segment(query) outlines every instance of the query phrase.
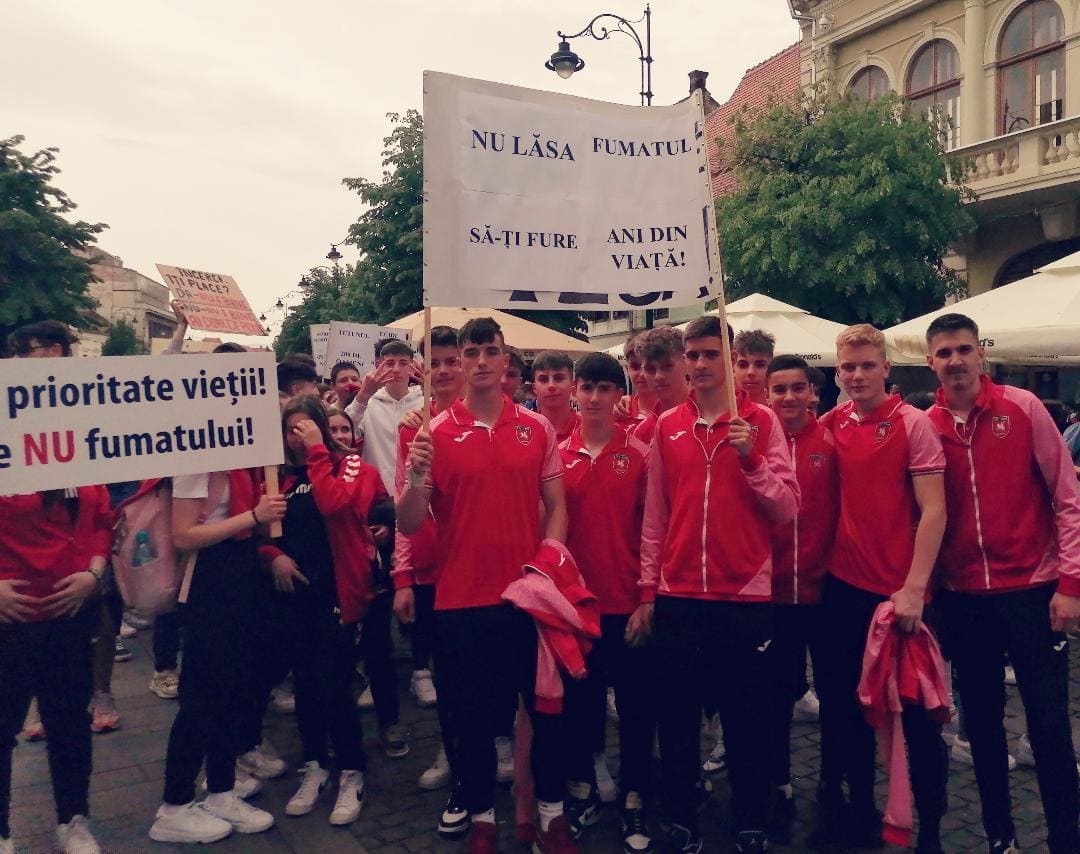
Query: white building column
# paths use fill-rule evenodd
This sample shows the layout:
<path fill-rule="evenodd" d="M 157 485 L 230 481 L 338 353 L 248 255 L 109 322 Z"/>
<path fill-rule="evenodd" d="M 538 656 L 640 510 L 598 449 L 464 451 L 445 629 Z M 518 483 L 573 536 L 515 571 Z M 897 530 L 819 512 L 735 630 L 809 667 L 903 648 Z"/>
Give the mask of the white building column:
<path fill-rule="evenodd" d="M 986 35 L 986 0 L 964 0 L 965 15 L 963 55 L 961 59 L 963 74 L 960 103 L 960 129 L 961 145 L 970 145 L 994 136 L 992 99 L 993 95 L 992 86 L 987 86 L 988 76 L 984 68 L 984 54 Z"/>

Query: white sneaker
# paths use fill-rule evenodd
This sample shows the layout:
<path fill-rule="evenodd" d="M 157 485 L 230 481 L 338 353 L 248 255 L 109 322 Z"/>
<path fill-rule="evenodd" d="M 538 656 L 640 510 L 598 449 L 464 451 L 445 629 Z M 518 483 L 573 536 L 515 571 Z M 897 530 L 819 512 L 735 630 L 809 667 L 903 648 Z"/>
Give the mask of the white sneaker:
<path fill-rule="evenodd" d="M 100 854 L 100 849 L 88 827 L 86 817 L 82 815 L 75 815 L 68 824 L 59 824 L 56 831 L 60 849 L 65 854 Z"/>
<path fill-rule="evenodd" d="M 702 771 L 706 779 L 711 779 L 723 773 L 726 769 L 726 759 L 724 742 L 721 736 L 715 743 L 708 757 L 702 765 Z"/>
<path fill-rule="evenodd" d="M 793 713 L 793 721 L 805 723 L 818 722 L 820 717 L 820 702 L 816 695 L 812 689 L 808 689 L 806 693 L 794 704 Z"/>
<path fill-rule="evenodd" d="M 179 691 L 179 674 L 175 669 L 162 671 L 155 671 L 149 687 L 150 691 L 160 698 L 165 699 L 177 699 Z"/>
<path fill-rule="evenodd" d="M 238 757 L 237 763 L 252 775 L 264 780 L 274 779 L 283 775 L 288 770 L 288 765 L 268 742 L 264 741 L 252 750 Z"/>
<path fill-rule="evenodd" d="M 244 767 L 237 763 L 234 773 L 234 786 L 232 790 L 237 796 L 246 800 L 261 792 L 263 788 L 263 784 L 261 780 L 255 777 Z M 204 777 L 201 787 L 204 792 L 208 792 L 208 782 Z"/>
<path fill-rule="evenodd" d="M 149 833 L 150 839 L 160 842 L 206 844 L 218 841 L 230 835 L 233 827 L 229 822 L 215 816 L 206 807 L 205 802 L 192 802 L 184 806 L 171 808 L 163 805 L 158 810 Z"/>
<path fill-rule="evenodd" d="M 413 671 L 410 686 L 410 692 L 416 700 L 417 704 L 420 708 L 429 708 L 436 705 L 437 697 L 430 669 Z"/>
<path fill-rule="evenodd" d="M 507 783 L 513 781 L 515 768 L 513 749 L 513 743 L 509 737 L 495 737 L 495 745 L 497 757 L 497 766 L 496 779 L 498 783 Z"/>
<path fill-rule="evenodd" d="M 339 780 L 339 792 L 336 802 L 329 819 L 330 825 L 341 826 L 350 824 L 358 818 L 362 808 L 364 797 L 364 782 L 362 773 L 358 771 L 342 771 Z"/>
<path fill-rule="evenodd" d="M 599 753 L 594 755 L 594 764 L 597 786 L 597 792 L 602 803 L 612 803 L 617 799 L 618 793 L 617 787 L 608 767 L 605 754 Z"/>
<path fill-rule="evenodd" d="M 232 792 L 219 794 L 212 794 L 204 801 L 206 810 L 218 818 L 229 823 L 235 831 L 246 834 L 263 832 L 273 826 L 274 820 L 270 813 L 252 806 Z"/>
<path fill-rule="evenodd" d="M 126 619 L 122 620 L 119 632 L 121 638 L 128 639 L 137 636 L 137 631 L 136 627 L 128 623 Z"/>
<path fill-rule="evenodd" d="M 285 714 L 295 714 L 296 707 L 295 694 L 289 688 L 279 686 L 271 690 L 271 703 L 274 709 L 280 713 Z"/>
<path fill-rule="evenodd" d="M 957 735 L 953 739 L 950 753 L 952 760 L 964 765 L 973 766 L 973 760 L 970 742 Z M 1011 754 L 1008 754 L 1008 769 L 1011 773 L 1018 765 L 1018 759 Z"/>
<path fill-rule="evenodd" d="M 9 838 L 0 837 L 0 854 L 15 854 L 15 850 L 13 840 Z"/>
<path fill-rule="evenodd" d="M 362 710 L 369 710 L 374 708 L 374 701 L 370 686 L 369 684 L 362 693 L 357 697 L 357 706 Z"/>
<path fill-rule="evenodd" d="M 433 763 L 420 777 L 418 781 L 419 787 L 424 790 L 436 790 L 448 784 L 452 777 L 444 747 L 440 749 Z"/>
<path fill-rule="evenodd" d="M 296 793 L 288 802 L 285 809 L 287 815 L 294 816 L 302 816 L 311 812 L 319 796 L 327 786 L 329 782 L 329 773 L 319 765 L 318 761 L 308 761 L 304 766 L 302 772 L 302 781 Z"/>

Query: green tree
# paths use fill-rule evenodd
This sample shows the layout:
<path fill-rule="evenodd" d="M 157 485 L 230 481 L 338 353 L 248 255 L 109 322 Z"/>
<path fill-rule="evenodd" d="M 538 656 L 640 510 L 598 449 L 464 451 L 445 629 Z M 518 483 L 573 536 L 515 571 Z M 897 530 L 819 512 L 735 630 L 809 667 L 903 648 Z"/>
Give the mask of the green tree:
<path fill-rule="evenodd" d="M 1 341 L 13 329 L 24 324 L 50 318 L 83 327 L 81 313 L 95 306 L 87 285 L 94 280 L 88 261 L 72 253 L 87 250 L 107 226 L 80 221 L 71 222 L 66 217 L 76 206 L 63 191 L 52 184 L 53 177 L 61 171 L 55 164 L 57 148 L 47 148 L 28 156 L 18 149 L 25 137 L 15 136 L 0 140 L 0 337 Z"/>
<path fill-rule="evenodd" d="M 360 195 L 367 209 L 350 228 L 348 242 L 360 249 L 361 257 L 341 296 L 341 306 L 349 316 L 334 318 L 384 324 L 422 308 L 422 249 L 423 207 L 422 192 L 423 118 L 417 110 L 409 110 L 403 115 L 394 112 L 387 115 L 394 128 L 384 140 L 382 179 L 377 182 L 363 178 L 345 178 L 343 184 Z M 579 334 L 587 328 L 580 312 L 514 311 L 509 313 L 569 334 Z"/>
<path fill-rule="evenodd" d="M 870 101 L 827 97 L 818 92 L 769 107 L 757 120 L 738 125 L 733 154 L 737 190 L 716 203 L 730 298 L 758 291 L 838 322 L 870 322 L 887 326 L 941 306 L 947 294 L 963 291 L 963 281 L 942 262 L 951 242 L 973 230 L 974 222 L 965 203 L 974 193 L 952 179 L 965 174 L 965 165 L 946 154 L 941 127 L 909 112 L 896 95 Z"/>
<path fill-rule="evenodd" d="M 119 320 L 110 325 L 101 351 L 103 356 L 142 355 L 146 354 L 147 350 L 144 344 L 139 339 L 133 326 L 121 317 Z"/>

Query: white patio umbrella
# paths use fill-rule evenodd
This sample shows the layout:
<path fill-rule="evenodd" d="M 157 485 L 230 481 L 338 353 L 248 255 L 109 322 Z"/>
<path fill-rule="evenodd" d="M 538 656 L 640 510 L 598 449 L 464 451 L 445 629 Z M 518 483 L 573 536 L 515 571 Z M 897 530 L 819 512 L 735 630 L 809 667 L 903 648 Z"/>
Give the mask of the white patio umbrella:
<path fill-rule="evenodd" d="M 943 314 L 957 312 L 971 317 L 977 324 L 989 360 L 1002 363 L 1021 364 L 1080 365 L 1080 251 L 1041 268 L 1032 276 L 961 301 L 895 326 L 885 331 L 890 359 L 896 364 L 925 364 L 926 348 L 925 333 L 931 321 Z"/>
<path fill-rule="evenodd" d="M 834 366 L 836 362 L 835 338 L 845 325 L 810 314 L 805 310 L 759 293 L 754 293 L 728 304 L 726 308 L 728 322 L 736 332 L 758 329 L 771 333 L 776 339 L 775 353 L 780 354 L 791 354 L 800 356 L 813 366 Z M 686 323 L 677 328 L 685 329 Z"/>

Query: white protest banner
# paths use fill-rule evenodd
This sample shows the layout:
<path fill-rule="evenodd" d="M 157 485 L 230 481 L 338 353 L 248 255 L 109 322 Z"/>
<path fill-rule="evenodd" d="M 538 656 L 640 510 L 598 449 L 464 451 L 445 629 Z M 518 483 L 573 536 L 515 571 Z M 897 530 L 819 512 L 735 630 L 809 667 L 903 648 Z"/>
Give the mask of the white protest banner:
<path fill-rule="evenodd" d="M 182 306 L 191 329 L 260 336 L 266 336 L 266 329 L 253 312 L 246 298 L 233 278 L 227 275 L 157 264 L 157 268 L 175 298 Z"/>
<path fill-rule="evenodd" d="M 380 339 L 393 338 L 408 342 L 411 336 L 408 330 L 390 327 L 334 321 L 330 325 L 330 330 L 325 359 L 327 374 L 337 362 L 346 361 L 355 364 L 361 374 L 374 368 L 374 346 Z"/>
<path fill-rule="evenodd" d="M 667 307 L 690 304 L 715 296 L 719 292 L 720 269 L 704 139 L 700 92 L 682 103 L 664 107 L 629 107 L 428 71 L 424 75 L 424 305 L 593 310 Z"/>
<path fill-rule="evenodd" d="M 21 494 L 50 489 L 279 464 L 284 459 L 273 353 L 194 355 L 171 358 L 149 356 L 35 359 L 0 360 L 0 495 Z"/>
<path fill-rule="evenodd" d="M 310 324 L 309 333 L 312 349 L 312 355 L 315 361 L 317 374 L 321 377 L 327 377 L 326 356 L 330 333 L 330 324 Z"/>

